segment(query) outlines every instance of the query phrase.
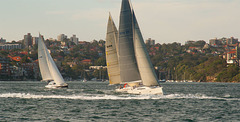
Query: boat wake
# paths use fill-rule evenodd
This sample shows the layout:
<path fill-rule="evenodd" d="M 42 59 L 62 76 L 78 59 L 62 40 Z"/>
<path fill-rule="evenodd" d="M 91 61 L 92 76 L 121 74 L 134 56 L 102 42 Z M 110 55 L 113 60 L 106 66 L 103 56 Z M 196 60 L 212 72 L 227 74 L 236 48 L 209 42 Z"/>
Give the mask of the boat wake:
<path fill-rule="evenodd" d="M 215 97 L 207 96 L 203 94 L 178 94 L 160 95 L 131 95 L 127 94 L 119 95 L 113 95 L 95 94 L 83 94 L 65 95 L 38 95 L 27 93 L 2 93 L 4 94 L 0 94 L 0 98 L 14 98 L 33 99 L 70 99 L 89 100 L 136 100 L 155 99 L 207 99 L 226 100 L 235 100 L 240 101 L 240 98 L 233 98 L 219 97 Z"/>

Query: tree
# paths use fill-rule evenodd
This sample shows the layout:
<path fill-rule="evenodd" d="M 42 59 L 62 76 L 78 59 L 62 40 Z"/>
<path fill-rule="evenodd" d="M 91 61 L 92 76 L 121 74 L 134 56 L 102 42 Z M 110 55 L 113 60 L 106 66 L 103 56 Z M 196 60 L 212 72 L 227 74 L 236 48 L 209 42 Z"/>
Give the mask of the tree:
<path fill-rule="evenodd" d="M 22 58 L 20 62 L 21 64 L 24 63 L 31 63 L 31 61 L 27 55 L 26 55 L 23 57 Z"/>
<path fill-rule="evenodd" d="M 106 59 L 104 57 L 100 57 L 100 58 L 96 60 L 94 64 L 97 66 L 106 66 Z"/>

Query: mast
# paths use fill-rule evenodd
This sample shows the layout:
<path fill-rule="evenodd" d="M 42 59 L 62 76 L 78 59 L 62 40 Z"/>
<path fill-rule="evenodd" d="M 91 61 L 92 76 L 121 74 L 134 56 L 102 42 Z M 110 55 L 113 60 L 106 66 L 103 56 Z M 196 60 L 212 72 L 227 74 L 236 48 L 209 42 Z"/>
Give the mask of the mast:
<path fill-rule="evenodd" d="M 140 74 L 143 84 L 143 85 L 148 86 L 156 86 L 158 85 L 158 81 L 157 76 L 154 69 L 149 56 L 147 49 L 142 36 L 138 23 L 136 19 L 134 11 L 133 12 L 133 29 L 134 35 L 134 44 L 135 54 L 139 70 Z"/>
<path fill-rule="evenodd" d="M 117 43 L 118 31 L 115 25 L 111 16 L 110 14 L 109 16 L 107 31 L 106 42 L 105 48 L 106 52 L 106 60 L 108 73 L 109 79 L 109 83 L 112 84 L 120 84 L 120 74 L 118 58 L 117 49 L 118 41 Z"/>
<path fill-rule="evenodd" d="M 133 29 L 132 14 L 132 10 L 130 6 L 129 0 L 122 0 L 122 3 L 120 17 L 119 32 L 118 53 L 119 57 L 120 73 L 121 82 L 126 82 L 137 81 L 141 80 L 141 79 L 137 65 L 136 58 L 135 60 L 135 55 L 133 43 Z"/>

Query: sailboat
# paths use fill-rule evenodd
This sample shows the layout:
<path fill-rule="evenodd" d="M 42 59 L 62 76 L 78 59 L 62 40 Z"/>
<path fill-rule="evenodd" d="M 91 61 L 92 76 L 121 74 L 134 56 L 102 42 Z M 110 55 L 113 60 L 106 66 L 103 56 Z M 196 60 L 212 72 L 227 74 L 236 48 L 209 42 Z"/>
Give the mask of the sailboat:
<path fill-rule="evenodd" d="M 123 89 L 120 85 L 120 88 L 116 89 L 117 92 L 121 92 L 133 94 L 158 94 L 162 95 L 163 93 L 162 88 L 159 83 L 154 69 L 149 56 L 137 21 L 133 10 L 130 4 L 129 0 L 122 0 L 122 5 L 121 9 L 120 18 L 119 31 L 117 30 L 112 18 L 111 15 L 109 17 L 107 30 L 106 43 L 106 59 L 110 84 L 124 84 Z"/>
<path fill-rule="evenodd" d="M 85 70 L 83 71 L 84 75 L 84 79 L 81 81 L 86 82 L 87 82 L 87 80 L 85 76 Z"/>
<path fill-rule="evenodd" d="M 38 47 L 38 53 L 39 65 L 42 78 L 42 81 L 44 81 L 48 82 L 48 85 L 44 86 L 47 88 L 64 88 L 68 87 L 68 84 L 66 84 L 56 65 L 53 60 L 49 52 L 48 51 L 46 46 L 43 41 L 44 40 L 42 35 L 39 34 Z"/>
<path fill-rule="evenodd" d="M 81 81 L 86 82 L 87 82 L 87 79 L 85 78 Z"/>

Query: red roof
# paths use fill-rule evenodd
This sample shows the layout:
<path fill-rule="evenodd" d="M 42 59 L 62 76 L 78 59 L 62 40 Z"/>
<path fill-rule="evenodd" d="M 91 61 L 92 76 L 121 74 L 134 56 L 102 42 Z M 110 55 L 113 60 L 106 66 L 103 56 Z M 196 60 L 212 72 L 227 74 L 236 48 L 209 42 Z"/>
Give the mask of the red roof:
<path fill-rule="evenodd" d="M 237 43 L 235 44 L 233 45 L 236 46 L 239 44 Z"/>
<path fill-rule="evenodd" d="M 91 62 L 91 60 L 89 59 L 85 59 L 80 62 Z"/>
<path fill-rule="evenodd" d="M 11 58 L 16 61 L 20 61 L 21 59 L 21 57 L 20 56 L 16 56 Z"/>
<path fill-rule="evenodd" d="M 13 56 L 7 56 L 10 58 L 15 61 L 21 61 L 22 58 L 19 56 L 11 57 Z"/>
<path fill-rule="evenodd" d="M 233 54 L 237 52 L 235 51 L 232 51 L 228 52 L 228 54 Z"/>
<path fill-rule="evenodd" d="M 29 53 L 25 51 L 21 52 L 20 53 L 20 54 L 24 54 L 27 55 Z"/>

